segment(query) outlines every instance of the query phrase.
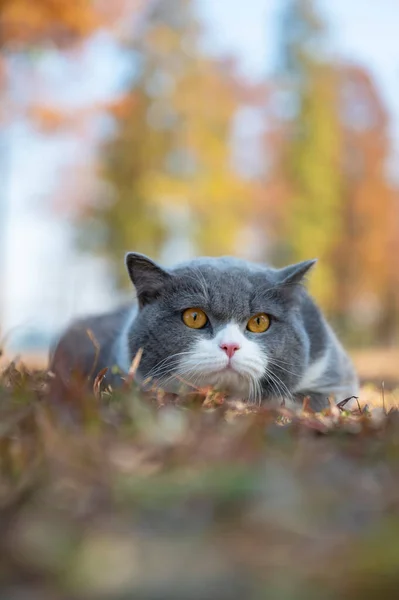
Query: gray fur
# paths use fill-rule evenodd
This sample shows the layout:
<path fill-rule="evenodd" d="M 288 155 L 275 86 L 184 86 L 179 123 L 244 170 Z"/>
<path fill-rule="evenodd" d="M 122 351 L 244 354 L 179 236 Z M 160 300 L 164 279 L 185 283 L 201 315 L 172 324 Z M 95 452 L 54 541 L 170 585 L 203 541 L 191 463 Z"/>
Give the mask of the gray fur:
<path fill-rule="evenodd" d="M 80 364 L 85 374 L 90 374 L 89 366 L 93 356 L 87 344 L 77 352 L 73 344 L 79 330 L 82 345 L 82 334 L 89 325 L 99 342 L 104 344 L 97 362 L 96 371 L 115 363 L 125 372 L 141 347 L 143 352 L 138 372 L 139 381 L 144 382 L 149 376 L 166 390 L 175 391 L 180 353 L 188 352 L 195 340 L 211 339 L 228 323 L 237 323 L 244 335 L 268 354 L 271 377 L 264 373 L 259 382 L 262 401 L 281 399 L 299 401 L 305 396 L 310 396 L 314 407 L 318 408 L 327 405 L 329 395 L 335 395 L 336 401 L 358 394 L 358 381 L 349 358 L 303 285 L 303 278 L 316 261 L 308 261 L 279 270 L 233 258 L 199 258 L 167 270 L 142 255 L 129 253 L 126 260 L 127 269 L 137 292 L 138 304 L 94 320 L 80 321 L 67 331 L 59 343 L 52 360 L 53 370 L 59 373 L 60 354 L 66 357 L 69 371 L 73 365 Z M 209 319 L 209 326 L 200 330 L 189 329 L 182 321 L 182 312 L 189 307 L 198 307 L 205 311 Z M 244 328 L 250 317 L 262 311 L 272 316 L 272 323 L 269 330 L 261 334 L 254 334 Z"/>

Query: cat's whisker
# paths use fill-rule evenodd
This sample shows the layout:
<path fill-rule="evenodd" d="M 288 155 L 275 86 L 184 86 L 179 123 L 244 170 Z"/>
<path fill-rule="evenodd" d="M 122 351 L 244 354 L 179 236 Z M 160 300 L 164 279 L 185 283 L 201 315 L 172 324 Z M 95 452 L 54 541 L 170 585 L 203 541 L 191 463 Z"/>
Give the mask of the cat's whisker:
<path fill-rule="evenodd" d="M 292 395 L 289 389 L 285 383 L 274 373 L 274 375 L 278 382 L 279 382 L 283 392 L 285 391 L 286 395 L 286 399 L 288 399 L 288 400 L 292 398 Z"/>
<path fill-rule="evenodd" d="M 288 361 L 283 363 L 284 362 L 278 362 L 273 358 L 268 358 L 267 363 L 269 367 L 275 367 L 278 369 L 296 377 L 300 377 L 303 373 L 303 369 L 300 365 L 296 365 L 293 363 Z M 295 368 L 298 367 L 298 369 Z"/>
<path fill-rule="evenodd" d="M 201 280 L 200 273 L 198 269 L 192 268 L 189 274 L 188 272 L 186 276 L 189 279 L 193 280 L 196 284 L 198 284 L 200 288 L 205 300 L 207 299 L 208 293 L 205 280 L 203 281 Z"/>
<path fill-rule="evenodd" d="M 257 396 L 258 398 L 258 403 L 260 407 L 262 403 L 262 392 L 259 380 L 256 379 L 254 382 L 255 386 L 255 401 Z"/>
<path fill-rule="evenodd" d="M 260 407 L 261 403 L 261 392 L 259 383 L 257 379 L 255 378 L 250 377 L 249 380 L 249 392 L 248 403 L 258 405 L 258 401 Z"/>
<path fill-rule="evenodd" d="M 275 379 L 276 383 L 276 384 L 281 391 L 281 397 L 284 402 L 285 399 L 289 400 L 292 398 L 292 394 L 290 392 L 288 388 L 282 380 L 274 373 L 273 375 Z"/>
<path fill-rule="evenodd" d="M 295 361 L 293 360 L 286 360 L 280 356 L 281 357 L 278 357 L 272 354 L 268 354 L 268 358 L 278 361 L 284 364 L 295 364 Z"/>
<path fill-rule="evenodd" d="M 256 397 L 255 399 L 255 394 L 254 383 L 252 379 L 249 379 L 249 387 L 248 402 L 249 404 L 254 403 L 255 403 Z"/>
<path fill-rule="evenodd" d="M 278 399 L 278 397 L 282 398 L 281 392 L 278 385 L 270 375 L 269 376 L 269 382 L 273 395 L 276 395 L 276 399 Z"/>
<path fill-rule="evenodd" d="M 191 354 L 191 351 L 187 351 L 183 352 L 179 352 L 167 357 L 158 363 L 147 373 L 147 377 L 151 377 L 158 373 L 164 368 L 168 369 L 173 367 L 173 365 L 178 364 L 181 356 Z"/>
<path fill-rule="evenodd" d="M 172 363 L 174 364 L 170 364 L 166 365 L 161 369 L 156 372 L 146 376 L 146 379 L 154 380 L 158 380 L 167 375 L 171 374 L 171 370 L 173 370 L 178 367 L 178 363 Z"/>
<path fill-rule="evenodd" d="M 293 360 L 285 360 L 285 359 L 281 357 L 277 357 L 273 355 L 268 355 L 268 360 L 272 360 L 282 364 L 296 367 L 297 366 L 299 367 L 301 363 L 297 361 Z"/>
<path fill-rule="evenodd" d="M 168 356 L 159 362 L 153 367 L 154 369 L 160 366 L 164 363 L 168 361 L 183 355 L 188 355 L 192 353 L 192 352 L 193 351 L 190 350 L 186 351 L 175 353 L 169 356 Z"/>
<path fill-rule="evenodd" d="M 164 378 L 160 378 L 158 382 L 157 381 L 159 388 L 163 388 L 173 381 L 183 383 L 192 387 L 195 389 L 195 385 L 182 379 L 178 374 L 179 373 L 172 373 Z"/>
<path fill-rule="evenodd" d="M 207 284 L 205 280 L 204 276 L 199 269 L 195 269 L 194 272 L 199 282 L 205 298 L 206 300 L 208 297 L 208 291 Z"/>
<path fill-rule="evenodd" d="M 255 404 L 257 401 L 257 378 L 248 373 L 242 374 L 241 372 L 240 377 L 241 377 L 248 382 L 248 390 L 247 394 L 243 394 L 242 400 L 247 400 L 249 404 Z"/>
<path fill-rule="evenodd" d="M 180 361 L 180 357 L 169 357 L 171 358 L 167 360 L 169 361 L 164 361 L 160 364 L 152 368 L 148 373 L 148 375 L 157 373 L 158 372 L 165 368 L 169 368 L 171 365 L 176 364 Z"/>
<path fill-rule="evenodd" d="M 299 377 L 301 376 L 301 373 L 298 373 L 290 370 L 277 363 L 272 359 L 269 359 L 268 363 L 272 366 L 274 366 L 289 374 Z"/>
<path fill-rule="evenodd" d="M 156 380 L 161 378 L 165 375 L 171 374 L 170 373 L 173 369 L 178 366 L 176 365 L 168 365 L 160 369 L 155 372 L 146 375 L 146 379 L 152 380 Z"/>
<path fill-rule="evenodd" d="M 265 374 L 265 375 L 272 390 L 273 394 L 276 394 L 276 397 L 282 397 L 281 391 L 279 386 L 274 377 L 273 373 L 267 368 L 266 367 Z"/>
<path fill-rule="evenodd" d="M 195 391 L 199 392 L 205 388 L 203 387 L 211 387 L 205 384 L 203 380 L 206 379 L 207 374 L 200 372 L 196 372 L 192 370 L 187 370 L 183 373 L 185 377 L 190 377 L 191 382 L 188 382 L 184 379 L 183 379 L 181 375 L 177 375 L 178 379 L 183 382 L 192 387 Z"/>
<path fill-rule="evenodd" d="M 269 379 L 273 381 L 276 386 L 279 393 L 279 395 L 284 402 L 285 395 L 287 399 L 292 399 L 292 395 L 284 382 L 274 373 L 268 369 L 266 369 L 266 374 Z"/>

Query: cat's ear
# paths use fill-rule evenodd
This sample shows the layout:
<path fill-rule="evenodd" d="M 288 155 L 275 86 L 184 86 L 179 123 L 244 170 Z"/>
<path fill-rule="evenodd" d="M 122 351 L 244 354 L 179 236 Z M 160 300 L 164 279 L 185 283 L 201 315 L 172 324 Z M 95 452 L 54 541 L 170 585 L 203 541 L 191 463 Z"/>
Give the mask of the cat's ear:
<path fill-rule="evenodd" d="M 309 271 L 316 263 L 318 259 L 312 259 L 291 265 L 278 270 L 278 283 L 282 286 L 290 287 L 294 287 L 295 285 L 303 283 L 305 278 Z"/>
<path fill-rule="evenodd" d="M 125 258 L 125 262 L 131 281 L 135 287 L 140 307 L 143 306 L 158 297 L 166 283 L 172 277 L 169 273 L 163 269 L 153 261 L 144 255 L 137 253 L 129 252 Z"/>

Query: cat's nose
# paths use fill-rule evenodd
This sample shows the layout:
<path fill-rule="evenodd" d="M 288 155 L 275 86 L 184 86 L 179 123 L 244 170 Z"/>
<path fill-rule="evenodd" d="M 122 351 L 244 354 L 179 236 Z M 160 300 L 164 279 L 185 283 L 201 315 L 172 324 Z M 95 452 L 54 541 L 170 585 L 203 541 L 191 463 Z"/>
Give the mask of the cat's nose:
<path fill-rule="evenodd" d="M 240 349 L 240 345 L 236 343 L 223 343 L 225 344 L 220 344 L 220 348 L 226 353 L 229 358 L 232 358 L 236 351 Z"/>

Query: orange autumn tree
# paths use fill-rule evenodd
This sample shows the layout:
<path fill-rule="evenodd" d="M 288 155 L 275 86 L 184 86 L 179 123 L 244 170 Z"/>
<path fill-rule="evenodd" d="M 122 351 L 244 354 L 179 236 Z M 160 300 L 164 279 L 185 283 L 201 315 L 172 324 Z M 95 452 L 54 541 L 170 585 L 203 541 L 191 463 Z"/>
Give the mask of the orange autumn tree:
<path fill-rule="evenodd" d="M 59 47 L 64 47 L 80 41 L 101 28 L 108 29 L 118 25 L 124 17 L 142 9 L 148 0 L 6 0 L 2 0 L 0 4 L 0 40 L 1 48 L 9 51 L 24 50 L 49 44 Z"/>
<path fill-rule="evenodd" d="M 77 46 L 99 30 L 118 30 L 128 14 L 131 17 L 145 7 L 148 0 L 82 0 L 1 0 L 0 5 L 0 90 L 3 96 L 2 105 L 6 104 L 5 96 L 7 89 L 7 61 L 15 55 L 26 55 L 35 50 L 66 50 Z M 46 133 L 55 131 L 61 126 L 72 127 L 79 119 L 79 115 L 69 116 L 56 106 L 44 106 L 27 102 L 26 116 L 32 120 Z M 9 106 L 6 112 L 3 105 L 2 117 L 12 118 L 13 108 Z M 93 107 L 96 109 L 105 107 Z M 84 119 L 86 115 L 80 115 Z"/>
<path fill-rule="evenodd" d="M 389 140 L 389 118 L 375 83 L 369 73 L 360 67 L 343 67 L 339 71 L 339 85 L 341 133 L 341 170 L 343 178 L 342 197 L 342 226 L 335 253 L 338 294 L 337 310 L 347 329 L 352 323 L 358 336 L 368 341 L 363 331 L 372 331 L 373 340 L 387 343 L 394 340 L 397 326 L 399 307 L 398 281 L 399 257 L 397 250 L 399 209 L 398 194 L 389 178 L 388 165 L 391 148 Z"/>
<path fill-rule="evenodd" d="M 1 39 L 2 48 L 11 49 L 24 49 L 42 45 L 49 42 L 61 45 L 87 36 L 102 23 L 101 15 L 94 2 L 88 2 L 84 0 L 75 0 L 71 2 L 67 0 L 37 0 L 33 2 L 29 0 L 3 0 L 0 7 Z"/>
<path fill-rule="evenodd" d="M 398 194 L 389 178 L 388 165 L 390 155 L 388 115 L 374 81 L 364 69 L 336 64 L 329 58 L 325 31 L 312 0 L 286 0 L 283 13 L 280 67 L 271 102 L 272 123 L 267 133 L 266 148 L 270 161 L 267 179 L 259 210 L 269 234 L 275 256 L 283 262 L 317 256 L 322 260 L 311 279 L 311 288 L 338 328 L 355 344 L 392 342 L 398 334 L 399 307 L 398 282 L 399 263 L 398 254 Z"/>

